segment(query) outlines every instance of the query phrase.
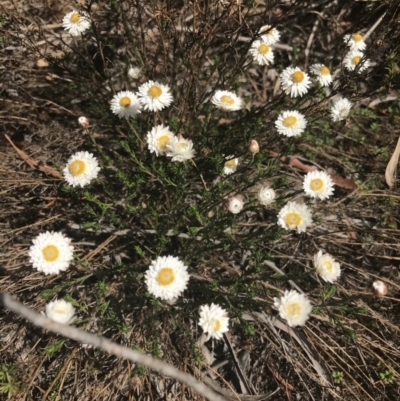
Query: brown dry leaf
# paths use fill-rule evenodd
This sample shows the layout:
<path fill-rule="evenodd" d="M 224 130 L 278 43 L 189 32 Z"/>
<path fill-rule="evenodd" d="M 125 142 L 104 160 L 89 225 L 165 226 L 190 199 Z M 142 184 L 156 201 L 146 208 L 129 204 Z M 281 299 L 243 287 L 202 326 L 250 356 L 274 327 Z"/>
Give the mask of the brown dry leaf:
<path fill-rule="evenodd" d="M 6 133 L 5 137 L 13 147 L 20 156 L 31 168 L 40 170 L 41 171 L 56 178 L 62 179 L 63 178 L 61 174 L 55 169 L 45 164 L 42 164 L 37 160 L 29 156 L 24 152 L 17 147 L 12 141 Z"/>
<path fill-rule="evenodd" d="M 400 151 L 400 135 L 395 149 L 395 150 L 392 155 L 386 168 L 385 175 L 386 182 L 390 188 L 395 184 L 396 179 L 396 175 L 397 167 L 399 159 Z"/>

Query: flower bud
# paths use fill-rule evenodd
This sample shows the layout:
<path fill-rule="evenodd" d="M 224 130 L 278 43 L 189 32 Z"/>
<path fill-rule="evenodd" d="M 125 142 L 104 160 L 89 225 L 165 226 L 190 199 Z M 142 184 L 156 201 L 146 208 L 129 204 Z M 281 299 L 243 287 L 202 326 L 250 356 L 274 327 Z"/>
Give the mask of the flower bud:
<path fill-rule="evenodd" d="M 141 73 L 141 69 L 137 67 L 132 67 L 128 69 L 128 74 L 132 79 L 136 79 L 140 77 Z"/>
<path fill-rule="evenodd" d="M 251 140 L 249 147 L 249 151 L 254 154 L 258 153 L 260 149 L 259 150 L 259 145 L 257 141 L 255 140 Z"/>
<path fill-rule="evenodd" d="M 373 282 L 372 287 L 374 294 L 381 297 L 386 295 L 388 291 L 387 285 L 383 282 L 379 280 L 377 280 Z"/>
<path fill-rule="evenodd" d="M 271 188 L 267 187 L 263 187 L 259 190 L 258 197 L 258 198 L 261 204 L 264 204 L 262 205 L 267 206 L 275 201 L 275 197 L 276 197 L 275 191 Z"/>
<path fill-rule="evenodd" d="M 243 208 L 244 203 L 241 196 L 234 196 L 229 198 L 227 203 L 227 207 L 230 212 L 234 214 L 238 214 Z"/>
<path fill-rule="evenodd" d="M 82 127 L 86 127 L 89 126 L 89 121 L 86 117 L 82 116 L 78 118 L 78 122 Z"/>

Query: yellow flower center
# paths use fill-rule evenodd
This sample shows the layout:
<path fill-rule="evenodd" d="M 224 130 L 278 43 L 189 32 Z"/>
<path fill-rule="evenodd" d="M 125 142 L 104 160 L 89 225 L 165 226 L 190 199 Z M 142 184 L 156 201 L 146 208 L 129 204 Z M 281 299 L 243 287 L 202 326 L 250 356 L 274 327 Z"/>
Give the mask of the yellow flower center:
<path fill-rule="evenodd" d="M 79 13 L 75 12 L 70 16 L 70 22 L 74 23 L 78 23 L 81 19 L 81 17 Z"/>
<path fill-rule="evenodd" d="M 363 40 L 363 36 L 359 33 L 355 33 L 357 34 L 353 34 L 352 37 L 354 41 L 359 42 Z"/>
<path fill-rule="evenodd" d="M 352 58 L 352 62 L 354 65 L 358 65 L 361 59 L 361 57 L 359 56 L 355 56 Z"/>
<path fill-rule="evenodd" d="M 266 33 L 268 35 L 272 35 L 274 32 L 273 28 L 267 27 L 265 28 L 264 29 L 264 33 Z"/>
<path fill-rule="evenodd" d="M 167 286 L 174 282 L 175 278 L 174 270 L 173 269 L 168 267 L 163 267 L 159 272 L 157 276 L 157 281 L 160 285 L 165 286 Z"/>
<path fill-rule="evenodd" d="M 303 72 L 301 71 L 297 71 L 292 74 L 292 78 L 294 82 L 299 83 L 303 81 L 305 76 Z"/>
<path fill-rule="evenodd" d="M 42 253 L 43 257 L 46 262 L 53 262 L 58 259 L 59 255 L 59 251 L 57 247 L 54 245 L 47 245 L 46 247 L 42 249 Z"/>
<path fill-rule="evenodd" d="M 65 314 L 66 312 L 65 308 L 60 306 L 58 308 L 57 306 L 54 310 L 54 312 L 58 313 L 59 314 Z"/>
<path fill-rule="evenodd" d="M 226 95 L 222 95 L 220 99 L 222 103 L 226 104 L 227 105 L 233 105 L 235 103 L 234 99 L 230 96 Z"/>
<path fill-rule="evenodd" d="M 170 142 L 170 136 L 166 135 L 161 135 L 157 140 L 157 144 L 160 149 L 165 149 L 166 147 Z"/>
<path fill-rule="evenodd" d="M 131 99 L 127 96 L 125 96 L 120 99 L 120 103 L 119 101 L 121 107 L 129 107 L 131 104 Z"/>
<path fill-rule="evenodd" d="M 330 273 L 333 271 L 333 264 L 329 261 L 325 261 L 324 260 L 323 265 Z"/>
<path fill-rule="evenodd" d="M 324 188 L 324 183 L 322 179 L 318 178 L 314 179 L 312 179 L 310 183 L 310 186 L 313 191 L 319 191 Z"/>
<path fill-rule="evenodd" d="M 323 66 L 320 67 L 320 73 L 323 75 L 329 75 L 330 73 L 330 72 L 329 68 L 323 65 Z"/>
<path fill-rule="evenodd" d="M 289 116 L 283 119 L 283 125 L 290 128 L 294 127 L 297 123 L 297 118 L 294 116 Z"/>
<path fill-rule="evenodd" d="M 263 44 L 259 45 L 258 49 L 259 51 L 262 55 L 266 55 L 269 51 L 269 46 L 265 45 L 267 44 L 261 43 Z"/>
<path fill-rule="evenodd" d="M 177 149 L 182 150 L 186 150 L 188 148 L 188 144 L 185 142 L 181 142 L 176 145 Z"/>
<path fill-rule="evenodd" d="M 285 216 L 284 220 L 287 226 L 292 227 L 297 227 L 301 224 L 302 220 L 302 218 L 298 213 L 294 212 L 290 212 Z"/>
<path fill-rule="evenodd" d="M 162 95 L 162 90 L 159 86 L 155 85 L 154 85 L 150 87 L 148 91 L 148 95 L 152 97 L 153 98 L 157 98 Z"/>
<path fill-rule="evenodd" d="M 301 307 L 299 303 L 291 303 L 286 306 L 286 311 L 288 315 L 292 317 L 296 317 L 296 316 L 300 315 L 301 311 Z"/>
<path fill-rule="evenodd" d="M 229 160 L 225 162 L 225 166 L 229 168 L 234 168 L 236 166 L 235 159 L 230 159 L 232 160 Z"/>
<path fill-rule="evenodd" d="M 215 331 L 219 331 L 221 328 L 221 324 L 219 320 L 218 319 L 214 319 L 214 329 Z"/>
<path fill-rule="evenodd" d="M 84 173 L 86 168 L 86 165 L 84 161 L 80 160 L 74 160 L 69 166 L 69 172 L 74 176 L 78 176 Z"/>

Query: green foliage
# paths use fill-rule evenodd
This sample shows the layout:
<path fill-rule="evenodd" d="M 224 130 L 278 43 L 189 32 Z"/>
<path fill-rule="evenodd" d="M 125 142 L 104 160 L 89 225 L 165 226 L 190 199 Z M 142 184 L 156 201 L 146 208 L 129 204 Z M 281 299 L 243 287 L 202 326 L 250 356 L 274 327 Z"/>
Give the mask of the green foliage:
<path fill-rule="evenodd" d="M 22 383 L 16 379 L 17 371 L 16 367 L 10 364 L 3 364 L 0 368 L 0 394 L 6 395 L 8 399 L 17 394 L 22 390 Z"/>
<path fill-rule="evenodd" d="M 44 349 L 45 352 L 50 358 L 61 351 L 66 341 L 65 339 L 59 339 L 55 341 L 54 341 L 47 345 Z"/>
<path fill-rule="evenodd" d="M 343 372 L 339 371 L 332 371 L 331 375 L 332 377 L 333 382 L 338 385 L 342 383 L 343 381 Z"/>

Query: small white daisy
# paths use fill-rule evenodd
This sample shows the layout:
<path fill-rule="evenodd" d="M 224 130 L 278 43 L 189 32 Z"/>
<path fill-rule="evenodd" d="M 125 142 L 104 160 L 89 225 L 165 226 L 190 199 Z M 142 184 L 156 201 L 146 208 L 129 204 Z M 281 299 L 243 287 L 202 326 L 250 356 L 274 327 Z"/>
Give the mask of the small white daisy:
<path fill-rule="evenodd" d="M 260 150 L 260 148 L 258 142 L 255 140 L 251 140 L 250 144 L 249 145 L 249 151 L 253 154 L 257 154 Z"/>
<path fill-rule="evenodd" d="M 268 65 L 274 62 L 274 54 L 270 46 L 261 40 L 257 40 L 252 43 L 252 44 L 249 50 L 249 52 L 252 56 L 254 61 L 258 63 L 256 64 L 263 65 Z"/>
<path fill-rule="evenodd" d="M 354 71 L 357 67 L 358 74 L 365 70 L 369 67 L 369 60 L 363 58 L 364 56 L 365 55 L 361 52 L 356 50 L 355 51 L 351 51 L 347 53 L 343 61 L 345 68 L 350 71 Z"/>
<path fill-rule="evenodd" d="M 280 75 L 282 89 L 284 90 L 286 94 L 290 95 L 291 97 L 295 97 L 302 96 L 307 93 L 311 84 L 311 81 L 307 73 L 303 72 L 299 67 L 294 68 L 290 67 L 286 67 Z"/>
<path fill-rule="evenodd" d="M 281 298 L 274 298 L 274 306 L 278 309 L 280 317 L 286 320 L 289 327 L 300 326 L 304 325 L 309 318 L 312 308 L 311 304 L 304 294 L 301 294 L 294 290 L 286 290 L 284 294 Z"/>
<path fill-rule="evenodd" d="M 317 79 L 321 86 L 327 87 L 328 86 L 332 83 L 332 76 L 329 68 L 326 66 L 322 64 L 315 64 L 310 67 L 310 69 L 311 73 L 315 75 Z"/>
<path fill-rule="evenodd" d="M 258 198 L 261 204 L 265 206 L 267 206 L 274 202 L 276 197 L 276 193 L 275 193 L 274 189 L 267 187 L 263 187 L 259 190 L 258 194 Z"/>
<path fill-rule="evenodd" d="M 168 151 L 167 145 L 169 145 L 175 136 L 169 129 L 169 127 L 164 127 L 162 124 L 157 126 L 152 128 L 152 129 L 147 135 L 147 139 L 148 147 L 151 153 L 155 153 L 157 157 L 158 156 L 166 154 Z"/>
<path fill-rule="evenodd" d="M 79 12 L 74 10 L 69 13 L 65 15 L 62 21 L 62 25 L 64 29 L 68 31 L 72 36 L 77 36 L 85 31 L 90 28 L 91 24 L 88 14 L 84 12 Z"/>
<path fill-rule="evenodd" d="M 223 90 L 217 90 L 211 100 L 214 105 L 218 108 L 225 111 L 236 111 L 241 109 L 243 103 L 242 99 L 232 92 Z"/>
<path fill-rule="evenodd" d="M 324 254 L 320 251 L 314 255 L 314 265 L 316 272 L 323 280 L 327 282 L 332 283 L 337 280 L 340 276 L 341 272 L 340 265 L 330 254 Z"/>
<path fill-rule="evenodd" d="M 75 309 L 72 304 L 63 300 L 54 300 L 56 301 L 49 302 L 46 306 L 45 313 L 47 317 L 55 322 L 63 324 L 68 324 L 72 323 L 74 319 Z"/>
<path fill-rule="evenodd" d="M 230 212 L 234 214 L 236 214 L 240 213 L 243 208 L 244 204 L 243 200 L 242 200 L 241 196 L 232 196 L 234 197 L 230 197 L 227 202 L 227 207 Z"/>
<path fill-rule="evenodd" d="M 71 156 L 66 166 L 63 170 L 64 177 L 68 184 L 74 187 L 77 186 L 83 187 L 89 184 L 93 179 L 97 178 L 98 174 L 100 170 L 97 159 L 90 152 L 85 151 L 83 152 L 78 152 Z"/>
<path fill-rule="evenodd" d="M 275 43 L 280 40 L 280 34 L 278 30 L 269 25 L 264 25 L 266 26 L 261 27 L 259 31 L 259 33 L 261 36 L 261 40 L 267 44 L 270 45 L 276 44 Z"/>
<path fill-rule="evenodd" d="M 133 79 L 138 79 L 141 75 L 141 68 L 137 67 L 130 67 L 128 71 L 128 76 Z"/>
<path fill-rule="evenodd" d="M 178 137 L 174 136 L 170 142 L 166 146 L 167 149 L 166 156 L 172 158 L 171 161 L 176 162 L 182 162 L 194 158 L 195 152 L 193 149 L 193 142 L 188 139 L 184 139 L 180 134 Z"/>
<path fill-rule="evenodd" d="M 200 314 L 199 325 L 205 333 L 208 333 L 208 338 L 222 339 L 224 333 L 229 331 L 229 318 L 227 315 L 227 311 L 223 309 L 218 305 L 212 303 L 210 307 L 208 304 L 200 306 Z"/>
<path fill-rule="evenodd" d="M 350 49 L 350 50 L 354 50 L 363 51 L 366 47 L 362 34 L 358 33 L 354 33 L 356 34 L 350 35 L 348 34 L 344 36 L 344 41 Z"/>
<path fill-rule="evenodd" d="M 352 103 L 346 98 L 340 98 L 340 99 L 336 101 L 333 105 L 331 109 L 331 117 L 334 122 L 344 120 L 348 115 L 352 106 Z"/>
<path fill-rule="evenodd" d="M 133 92 L 129 91 L 121 91 L 116 94 L 111 101 L 111 109 L 113 113 L 118 115 L 120 119 L 121 118 L 129 119 L 130 117 L 134 117 L 140 113 L 141 105 L 137 96 Z"/>
<path fill-rule="evenodd" d="M 239 158 L 233 158 L 233 156 L 228 156 L 230 157 L 226 157 L 226 160 L 228 161 L 225 162 L 223 171 L 224 175 L 229 175 L 235 172 L 239 163 Z"/>
<path fill-rule="evenodd" d="M 307 122 L 304 116 L 300 113 L 296 111 L 284 111 L 279 115 L 277 120 L 275 121 L 275 125 L 280 135 L 284 135 L 288 137 L 298 136 L 303 133 L 306 127 Z"/>
<path fill-rule="evenodd" d="M 141 85 L 138 89 L 138 93 L 139 99 L 145 110 L 155 111 L 159 111 L 167 107 L 172 103 L 173 99 L 169 86 L 161 84 L 157 82 L 151 80 Z"/>
<path fill-rule="evenodd" d="M 323 200 L 327 199 L 333 194 L 334 190 L 334 185 L 330 175 L 323 171 L 312 171 L 308 172 L 304 178 L 303 184 L 303 188 L 306 194 L 311 197 L 316 198 Z"/>
<path fill-rule="evenodd" d="M 179 258 L 171 256 L 160 256 L 155 260 L 151 264 L 145 275 L 145 280 L 149 292 L 156 297 L 165 300 L 170 300 L 177 297 L 187 288 L 187 284 L 189 280 L 189 275 L 187 272 L 187 268 Z"/>
<path fill-rule="evenodd" d="M 33 267 L 46 275 L 59 273 L 66 270 L 73 259 L 73 252 L 74 248 L 71 244 L 70 246 L 71 240 L 59 232 L 47 232 L 39 234 L 33 241 L 33 245 L 30 247 L 29 252 L 30 263 L 32 263 Z"/>
<path fill-rule="evenodd" d="M 297 230 L 298 233 L 305 232 L 307 228 L 312 224 L 312 218 L 311 213 L 306 204 L 300 204 L 293 201 L 289 201 L 280 211 L 278 215 L 278 224 L 282 227 L 287 230 Z"/>

